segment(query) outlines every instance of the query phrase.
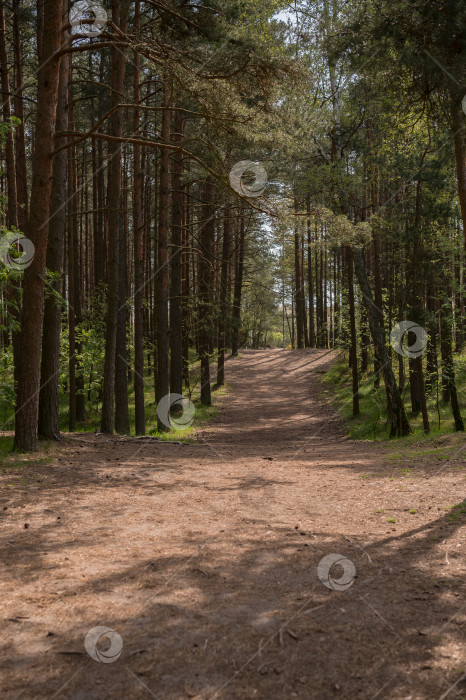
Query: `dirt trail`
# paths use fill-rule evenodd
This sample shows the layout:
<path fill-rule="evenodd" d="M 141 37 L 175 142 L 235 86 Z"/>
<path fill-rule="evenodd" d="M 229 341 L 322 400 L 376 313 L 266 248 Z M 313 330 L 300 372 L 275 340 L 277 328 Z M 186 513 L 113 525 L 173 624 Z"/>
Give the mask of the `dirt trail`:
<path fill-rule="evenodd" d="M 68 440 L 50 464 L 0 476 L 2 664 L 1 698 L 68 698 L 249 699 L 316 698 L 411 699 L 466 697 L 464 649 L 464 563 L 461 559 L 460 518 L 452 518 L 444 508 L 462 501 L 460 457 L 434 476 L 432 467 L 403 472 L 411 463 L 386 460 L 394 446 L 349 441 L 326 399 L 320 373 L 328 367 L 332 354 L 311 349 L 303 352 L 247 351 L 227 365 L 227 380 L 231 386 L 219 420 L 202 431 L 196 444 L 178 445 L 88 435 Z M 122 637 L 123 651 L 113 663 L 98 663 L 84 649 L 85 635 L 96 626 L 110 627 Z M 322 558 L 335 552 L 352 561 L 356 570 L 354 584 L 344 590 L 329 590 L 318 578 L 317 567 Z M 343 570 L 334 566 L 336 579 Z"/>

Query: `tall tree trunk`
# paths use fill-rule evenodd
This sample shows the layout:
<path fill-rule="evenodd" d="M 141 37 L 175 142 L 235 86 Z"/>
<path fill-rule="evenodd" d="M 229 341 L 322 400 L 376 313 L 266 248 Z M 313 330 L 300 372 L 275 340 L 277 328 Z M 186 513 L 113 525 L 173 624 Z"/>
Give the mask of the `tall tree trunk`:
<path fill-rule="evenodd" d="M 302 313 L 301 295 L 302 295 L 301 281 L 300 250 L 300 237 L 298 227 L 298 222 L 295 223 L 294 238 L 294 267 L 295 297 L 296 319 L 296 334 L 297 348 L 301 350 L 304 346 L 304 336 L 303 338 L 304 327 Z M 295 211 L 297 211 L 297 203 L 295 199 Z"/>
<path fill-rule="evenodd" d="M 304 240 L 304 232 L 300 236 L 300 273 L 301 271 L 300 290 L 301 313 L 303 324 L 304 345 L 306 348 L 310 346 L 308 335 L 308 326 L 306 308 L 305 279 L 305 262 L 304 247 L 305 249 Z"/>
<path fill-rule="evenodd" d="M 313 282 L 312 259 L 311 234 L 310 203 L 310 195 L 307 198 L 307 210 L 308 214 L 307 223 L 307 255 L 308 277 L 308 287 L 309 309 L 309 341 L 310 347 L 316 347 L 314 324 L 314 287 Z"/>
<path fill-rule="evenodd" d="M 122 195 L 120 200 L 119 235 L 119 258 L 118 291 L 117 330 L 115 366 L 115 429 L 118 434 L 127 435 L 130 431 L 128 401 L 128 373 L 126 336 L 127 324 L 126 289 L 127 264 L 126 255 L 126 241 L 127 237 L 126 218 L 122 213 L 126 208 L 126 198 Z"/>
<path fill-rule="evenodd" d="M 230 247 L 230 208 L 226 206 L 224 214 L 224 219 L 222 249 L 221 273 L 220 288 L 220 315 L 219 332 L 218 353 L 217 386 L 223 386 L 225 382 L 225 369 L 226 333 L 228 306 L 228 288 L 227 290 Z"/>
<path fill-rule="evenodd" d="M 315 253 L 314 257 L 315 269 L 315 286 L 316 290 L 315 294 L 316 304 L 316 323 L 315 336 L 316 340 L 315 347 L 321 347 L 322 321 L 320 314 L 320 295 L 321 291 L 319 274 L 318 263 L 318 252 L 319 248 L 318 243 L 318 229 L 317 218 L 315 221 Z"/>
<path fill-rule="evenodd" d="M 433 389 L 433 385 L 438 383 L 438 365 L 437 356 L 438 334 L 438 326 L 436 314 L 435 283 L 432 268 L 429 271 L 429 288 L 427 291 L 427 307 L 429 314 L 429 321 L 428 325 L 429 333 L 429 340 L 427 354 L 427 367 L 426 390 L 430 391 Z"/>
<path fill-rule="evenodd" d="M 183 263 L 182 286 L 182 298 L 183 346 L 183 375 L 185 386 L 189 387 L 189 341 L 190 319 L 190 306 L 189 302 L 190 290 L 190 268 L 189 236 L 190 214 L 189 189 L 189 184 L 187 184 L 185 198 L 185 225 L 183 228 Z"/>
<path fill-rule="evenodd" d="M 117 140 L 109 142 L 109 169 L 108 188 L 109 194 L 108 229 L 109 233 L 108 246 L 108 279 L 107 302 L 107 316 L 105 340 L 105 349 L 101 427 L 102 432 L 112 434 L 114 429 L 114 392 L 117 332 L 119 260 L 121 172 L 121 147 Z M 112 107 L 116 107 L 121 101 L 124 89 L 125 66 L 126 58 L 124 49 L 119 47 L 112 47 Z M 127 23 L 129 0 L 112 0 L 112 15 L 113 23 L 120 27 L 121 31 L 125 32 Z M 117 109 L 111 116 L 111 133 L 118 138 L 122 136 L 122 123 L 123 117 L 121 109 Z"/>
<path fill-rule="evenodd" d="M 201 365 L 201 404 L 211 406 L 210 365 L 210 341 L 211 333 L 210 328 L 212 321 L 211 303 L 212 285 L 211 273 L 212 257 L 212 248 L 215 229 L 212 187 L 212 179 L 208 177 L 203 190 L 203 198 L 204 202 L 201 227 L 200 228 L 200 264 L 199 297 L 200 301 L 199 310 L 199 350 Z"/>
<path fill-rule="evenodd" d="M 60 440 L 59 415 L 59 371 L 61 320 L 62 309 L 60 296 L 64 266 L 64 257 L 66 226 L 66 213 L 68 152 L 65 148 L 54 157 L 53 167 L 49 235 L 47 250 L 47 269 L 58 277 L 51 281 L 51 293 L 47 294 L 44 305 L 44 312 L 40 385 L 38 434 L 42 439 Z M 56 123 L 56 132 L 66 132 L 68 128 L 68 99 L 70 68 L 70 58 L 68 53 L 62 57 L 60 68 L 59 88 Z M 57 148 L 66 144 L 66 138 L 60 136 L 55 143 Z"/>
<path fill-rule="evenodd" d="M 374 284 L 374 298 L 379 318 L 379 324 L 383 339 L 385 340 L 383 307 L 382 284 L 380 266 L 380 251 L 379 238 L 377 230 L 374 230 L 373 234 L 372 249 L 372 265 Z M 380 368 L 377 360 L 375 357 L 374 368 L 375 372 L 374 379 L 374 387 L 378 389 L 380 380 Z M 372 185 L 373 193 L 373 197 L 376 197 L 376 186 L 374 181 Z M 376 207 L 373 199 L 373 209 Z"/>
<path fill-rule="evenodd" d="M 14 132 L 12 129 L 4 134 L 4 140 L 7 188 L 7 212 L 6 225 L 9 230 L 21 224 L 20 230 L 24 233 L 26 228 L 26 221 L 24 217 L 24 211 L 19 212 L 17 194 L 17 161 L 15 154 Z M 2 114 L 4 123 L 8 124 L 11 119 L 11 107 L 8 52 L 6 38 L 5 11 L 4 2 L 0 1 L 0 82 L 2 94 Z M 19 354 L 19 331 L 12 331 L 14 366 L 14 381 L 17 382 L 18 378 Z M 16 322 L 20 323 L 20 303 L 12 308 L 12 316 Z M 13 298 L 20 298 L 20 294 L 16 293 L 12 287 L 6 292 Z M 15 128 L 22 129 L 24 139 L 24 129 L 22 124 Z M 17 64 L 17 54 L 15 50 L 15 64 Z"/>
<path fill-rule="evenodd" d="M 74 282 L 72 308 L 73 308 L 75 328 L 81 329 L 83 320 L 82 307 L 82 292 L 81 288 L 82 266 L 80 251 L 81 245 L 78 223 L 77 209 L 78 201 L 76 195 L 78 188 L 77 165 L 77 151 L 73 147 L 71 160 L 72 174 L 72 195 L 74 195 L 70 203 L 72 215 L 72 223 L 71 230 L 73 237 L 73 249 L 74 253 L 72 261 Z M 85 418 L 85 405 L 84 378 L 81 358 L 83 346 L 82 340 L 79 335 L 76 340 L 76 356 L 75 360 L 76 372 L 76 422 L 82 422 Z"/>
<path fill-rule="evenodd" d="M 176 152 L 173 156 L 172 185 L 172 226 L 171 249 L 170 308 L 170 389 L 172 393 L 182 394 L 183 376 L 182 320 L 182 303 L 181 294 L 182 272 L 182 249 L 183 197 L 182 184 L 183 158 L 181 152 Z M 175 110 L 173 130 L 173 141 L 178 145 L 182 146 L 184 124 L 181 111 Z"/>
<path fill-rule="evenodd" d="M 68 294 L 69 356 L 68 360 L 69 372 L 69 408 L 68 415 L 69 431 L 72 432 L 76 430 L 77 415 L 76 400 L 77 389 L 76 384 L 76 317 L 74 305 L 75 299 L 75 286 L 80 282 L 76 278 L 75 257 L 79 254 L 76 247 L 78 242 L 77 227 L 76 184 L 76 147 L 72 146 L 69 151 L 68 170 L 68 246 L 67 251 L 68 273 Z M 70 120 L 73 124 L 73 110 L 72 97 L 70 92 Z"/>
<path fill-rule="evenodd" d="M 156 401 L 158 402 L 165 396 L 169 394 L 169 352 L 168 319 L 168 245 L 169 210 L 170 179 L 169 166 L 169 149 L 162 149 L 160 163 L 159 212 L 158 245 L 156 285 L 156 316 L 157 362 Z M 163 104 L 161 134 L 161 142 L 168 143 L 170 139 L 170 116 L 171 88 L 168 81 L 168 77 L 164 75 L 163 94 Z M 168 427 L 158 418 L 158 429 L 165 432 Z"/>
<path fill-rule="evenodd" d="M 352 410 L 353 416 L 358 416 L 360 411 L 359 406 L 359 390 L 358 367 L 357 344 L 355 308 L 354 288 L 353 275 L 354 268 L 353 251 L 349 246 L 346 251 L 347 255 L 347 267 L 348 289 L 351 339 L 351 355 L 352 377 L 352 389 L 353 393 L 352 406 Z"/>
<path fill-rule="evenodd" d="M 13 0 L 13 35 L 14 49 L 15 83 L 14 108 L 15 115 L 20 121 L 15 130 L 16 138 L 16 148 L 15 146 L 16 162 L 17 197 L 18 207 L 18 227 L 23 233 L 26 229 L 28 217 L 28 189 L 25 140 L 23 96 L 22 85 L 22 56 L 18 14 L 19 8 L 19 0 Z"/>
<path fill-rule="evenodd" d="M 232 329 L 231 334 L 232 356 L 237 355 L 239 347 L 239 331 L 241 320 L 241 309 L 242 287 L 244 263 L 245 243 L 245 228 L 244 213 L 242 210 L 239 217 L 238 250 L 238 255 L 235 274 L 233 299 L 232 314 Z"/>
<path fill-rule="evenodd" d="M 456 431 L 464 431 L 464 422 L 462 418 L 458 399 L 452 350 L 452 343 L 453 343 L 452 330 L 451 289 L 447 285 L 443 291 L 443 306 L 441 316 L 441 339 L 442 361 L 442 377 L 447 385 Z"/>
<path fill-rule="evenodd" d="M 42 42 L 43 61 L 38 72 L 38 92 L 34 146 L 32 161 L 32 185 L 29 221 L 26 234 L 35 246 L 35 256 L 33 262 L 24 272 L 23 303 L 21 321 L 21 340 L 19 357 L 15 435 L 14 446 L 20 450 L 31 450 L 37 448 L 39 396 L 40 366 L 46 257 L 52 176 L 54 140 L 60 59 L 56 55 L 60 46 L 63 14 L 63 2 L 47 2 L 44 8 L 45 25 L 47 29 Z"/>
<path fill-rule="evenodd" d="M 143 177 L 141 166 L 141 147 L 135 143 L 133 147 L 134 169 L 133 206 L 134 265 L 134 351 L 135 357 L 134 370 L 135 416 L 135 429 L 136 435 L 145 435 L 144 370 L 143 306 L 144 292 L 143 241 L 142 195 Z M 133 58 L 134 72 L 133 76 L 134 86 L 134 104 L 138 105 L 140 101 L 140 54 L 136 51 Z M 136 138 L 140 136 L 140 118 L 139 109 L 135 108 L 133 127 Z M 135 31 L 139 32 L 140 22 L 140 0 L 135 2 L 135 15 L 134 19 Z"/>
<path fill-rule="evenodd" d="M 18 223 L 17 212 L 17 197 L 16 168 L 14 142 L 14 133 L 12 129 L 4 134 L 5 144 L 6 174 L 7 182 L 7 228 L 17 227 Z M 4 2 L 0 0 L 0 70 L 2 97 L 2 115 L 5 123 L 9 123 L 11 119 L 11 108 L 8 55 L 6 40 L 5 13 Z"/>

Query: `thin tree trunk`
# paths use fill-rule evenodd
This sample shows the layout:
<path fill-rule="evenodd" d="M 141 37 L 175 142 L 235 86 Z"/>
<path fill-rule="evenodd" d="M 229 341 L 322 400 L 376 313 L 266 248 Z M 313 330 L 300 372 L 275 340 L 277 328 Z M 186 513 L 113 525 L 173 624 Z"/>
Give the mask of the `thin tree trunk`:
<path fill-rule="evenodd" d="M 235 274 L 232 315 L 232 329 L 231 334 L 232 356 L 237 355 L 239 347 L 239 331 L 241 320 L 241 307 L 242 287 L 244 263 L 245 241 L 245 228 L 244 213 L 241 211 L 239 219 L 239 237 L 238 256 Z"/>
<path fill-rule="evenodd" d="M 71 181 L 73 198 L 70 203 L 72 212 L 72 223 L 71 230 L 73 237 L 73 249 L 74 253 L 72 261 L 73 269 L 74 284 L 72 306 L 74 317 L 75 328 L 81 329 L 83 319 L 82 310 L 82 296 L 81 283 L 82 269 L 80 237 L 78 228 L 77 207 L 78 203 L 76 195 L 78 189 L 77 166 L 77 151 L 73 147 L 71 160 L 72 176 Z M 83 345 L 79 335 L 76 340 L 76 356 L 75 360 L 76 374 L 76 422 L 82 422 L 85 418 L 85 405 L 84 380 L 81 357 Z"/>
<path fill-rule="evenodd" d="M 212 202 L 212 181 L 209 177 L 205 184 L 203 192 L 204 205 L 202 209 L 202 221 L 200 233 L 200 266 L 199 297 L 200 301 L 199 312 L 199 350 L 201 365 L 201 404 L 211 406 L 210 365 L 210 328 L 212 316 L 210 303 L 212 286 L 211 274 L 212 256 L 212 248 L 215 228 L 214 213 Z"/>
<path fill-rule="evenodd" d="M 182 340 L 183 346 L 183 375 L 185 386 L 189 387 L 189 348 L 190 308 L 189 302 L 190 290 L 190 276 L 189 263 L 190 259 L 189 246 L 190 205 L 189 200 L 189 184 L 186 185 L 185 204 L 185 224 L 183 228 L 183 263 L 182 286 L 182 308 L 183 336 Z"/>
<path fill-rule="evenodd" d="M 74 308 L 75 290 L 76 281 L 75 274 L 74 259 L 77 254 L 75 247 L 75 243 L 78 237 L 74 235 L 74 229 L 77 225 L 75 190 L 75 184 L 74 177 L 76 170 L 75 160 L 76 156 L 76 150 L 74 146 L 69 151 L 68 174 L 68 244 L 67 251 L 68 273 L 68 296 L 69 356 L 68 361 L 69 383 L 69 399 L 68 422 L 69 431 L 72 432 L 76 430 L 76 323 Z M 72 104 L 70 109 L 71 117 L 73 109 Z"/>
<path fill-rule="evenodd" d="M 11 128 L 4 133 L 7 188 L 7 228 L 17 227 L 18 223 L 17 212 L 17 194 L 16 171 L 15 153 L 14 144 L 14 133 Z M 6 40 L 5 13 L 4 2 L 0 0 L 0 70 L 2 97 L 2 111 L 3 121 L 8 124 L 11 120 L 11 108 L 8 55 Z"/>
<path fill-rule="evenodd" d="M 18 12 L 19 8 L 19 0 L 13 0 L 13 35 L 14 49 L 15 83 L 14 108 L 15 115 L 20 121 L 15 130 L 16 140 L 15 148 L 16 160 L 17 197 L 18 207 L 18 227 L 23 233 L 26 229 L 28 217 L 28 189 L 26 155 L 24 120 L 23 94 L 22 85 L 22 60 L 21 43 Z"/>
<path fill-rule="evenodd" d="M 304 345 L 306 348 L 310 346 L 308 335 L 308 326 L 306 308 L 305 279 L 305 274 L 304 269 L 305 265 L 304 254 L 304 232 L 300 236 L 300 271 L 301 275 L 300 284 L 300 292 L 301 314 L 303 325 L 303 335 Z"/>
<path fill-rule="evenodd" d="M 103 160 L 103 153 L 102 140 L 93 138 L 92 143 L 93 173 L 93 194 L 95 206 L 94 225 L 94 291 L 98 291 L 104 282 L 105 276 L 105 227 L 104 220 L 105 190 Z"/>
<path fill-rule="evenodd" d="M 182 320 L 182 301 L 181 297 L 182 271 L 182 239 L 183 207 L 182 177 L 183 169 L 183 160 L 181 152 L 175 152 L 173 159 L 172 184 L 172 226 L 171 249 L 170 308 L 170 389 L 172 393 L 182 394 L 183 376 Z M 181 146 L 183 139 L 183 129 L 184 125 L 182 112 L 175 110 L 173 141 Z"/>
<path fill-rule="evenodd" d="M 359 406 L 359 389 L 358 368 L 357 345 L 354 290 L 353 275 L 354 268 L 353 251 L 349 246 L 346 251 L 347 253 L 347 267 L 348 289 L 351 339 L 351 355 L 352 377 L 352 389 L 353 393 L 352 406 L 352 410 L 353 416 L 358 416 L 360 411 Z"/>
<path fill-rule="evenodd" d="M 107 313 L 103 386 L 103 397 L 101 423 L 101 431 L 112 435 L 114 428 L 114 395 L 118 307 L 118 295 L 120 218 L 121 168 L 121 147 L 117 140 L 109 142 L 109 161 L 108 196 L 109 203 L 108 220 L 109 237 L 108 242 L 108 272 Z M 125 64 L 125 50 L 119 47 L 112 47 L 112 106 L 116 107 L 121 101 L 124 88 Z M 129 0 L 112 0 L 112 13 L 113 23 L 120 27 L 121 31 L 125 32 L 127 23 Z M 111 115 L 111 133 L 118 138 L 122 136 L 122 110 L 118 109 Z"/>
<path fill-rule="evenodd" d="M 307 209 L 308 213 L 307 224 L 307 250 L 308 280 L 309 315 L 309 341 L 310 347 L 316 347 L 314 324 L 314 287 L 313 282 L 312 259 L 311 236 L 310 202 L 310 198 L 308 195 L 307 202 Z"/>
<path fill-rule="evenodd" d="M 64 149 L 54 158 L 51 197 L 51 215 L 49 225 L 49 236 L 47 250 L 47 269 L 58 276 L 51 283 L 53 293 L 47 294 L 44 305 L 44 313 L 40 386 L 38 435 L 43 439 L 60 440 L 59 415 L 59 369 L 61 322 L 62 307 L 60 298 L 62 279 L 64 268 L 64 256 L 66 229 L 66 212 L 68 151 Z M 70 59 L 68 54 L 61 59 L 56 125 L 57 132 L 66 132 L 68 128 L 68 98 L 70 70 Z M 56 138 L 56 148 L 66 144 L 66 137 Z"/>
<path fill-rule="evenodd" d="M 169 153 L 168 149 L 162 149 L 160 163 L 159 216 L 157 266 L 156 285 L 156 322 L 157 358 L 156 402 L 158 402 L 169 393 L 169 352 L 168 317 L 168 244 L 170 177 L 169 168 Z M 168 143 L 170 139 L 170 114 L 171 88 L 165 75 L 163 87 L 163 104 L 161 134 L 161 142 Z M 158 417 L 158 430 L 167 431 L 168 427 Z"/>
<path fill-rule="evenodd" d="M 427 292 L 427 307 L 429 314 L 429 321 L 428 325 L 429 331 L 429 340 L 427 354 L 427 367 L 426 390 L 430 391 L 433 389 L 433 385 L 438 383 L 438 364 L 437 357 L 438 335 L 436 314 L 435 283 L 431 269 L 429 272 L 429 288 Z"/>
<path fill-rule="evenodd" d="M 127 262 L 126 255 L 126 241 L 127 237 L 126 218 L 122 213 L 126 208 L 126 202 L 122 193 L 120 201 L 119 234 L 119 256 L 118 289 L 117 329 L 115 367 L 115 432 L 124 435 L 130 432 L 128 401 L 128 373 L 126 336 L 127 324 L 126 291 Z"/>
<path fill-rule="evenodd" d="M 224 219 L 222 249 L 221 273 L 220 290 L 220 316 L 219 331 L 218 354 L 217 385 L 222 386 L 225 382 L 225 371 L 226 331 L 228 307 L 228 294 L 227 289 L 229 261 L 230 243 L 230 208 L 227 206 L 224 213 Z"/>
<path fill-rule="evenodd" d="M 304 346 L 303 337 L 304 324 L 303 323 L 301 299 L 301 283 L 300 254 L 300 237 L 298 229 L 298 222 L 295 223 L 294 238 L 294 266 L 295 298 L 296 320 L 296 340 L 297 348 L 301 350 Z M 297 203 L 295 199 L 295 211 L 297 211 Z"/>
<path fill-rule="evenodd" d="M 459 403 L 455 378 L 455 373 L 452 350 L 452 316 L 450 298 L 451 300 L 451 288 L 446 287 L 443 292 L 443 309 L 440 317 L 441 323 L 441 339 L 442 361 L 442 377 L 447 385 L 456 431 L 464 431 L 464 422 L 462 418 Z"/>
<path fill-rule="evenodd" d="M 134 352 L 135 356 L 134 369 L 135 417 L 135 429 L 136 435 L 145 435 L 144 370 L 143 308 L 144 290 L 143 243 L 142 192 L 143 176 L 141 165 L 141 148 L 136 143 L 133 147 L 134 168 L 133 205 L 134 266 Z M 136 51 L 133 58 L 134 70 L 133 76 L 134 86 L 134 104 L 138 106 L 140 99 L 140 54 Z M 139 109 L 135 108 L 134 113 L 133 129 L 137 138 L 139 137 L 140 125 L 140 118 Z M 135 2 L 135 15 L 134 19 L 135 31 L 139 31 L 140 21 L 140 0 Z"/>

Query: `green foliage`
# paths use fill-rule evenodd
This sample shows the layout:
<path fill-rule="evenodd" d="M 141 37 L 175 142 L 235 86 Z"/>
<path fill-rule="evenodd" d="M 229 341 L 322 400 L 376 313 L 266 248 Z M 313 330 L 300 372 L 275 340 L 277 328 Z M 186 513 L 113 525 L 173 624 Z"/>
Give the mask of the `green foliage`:
<path fill-rule="evenodd" d="M 0 349 L 0 419 L 4 429 L 12 427 L 10 423 L 14 415 L 15 403 L 14 367 L 13 358 L 13 346 L 11 345 Z"/>
<path fill-rule="evenodd" d="M 324 376 L 324 381 L 332 388 L 333 400 L 341 415 L 351 437 L 355 439 L 370 440 L 388 440 L 388 417 L 386 412 L 385 389 L 382 382 L 380 388 L 374 388 L 374 378 L 372 365 L 367 374 L 362 376 L 359 392 L 360 414 L 356 419 L 352 414 L 352 388 L 351 373 L 346 356 L 343 353 Z M 441 403 L 437 404 L 436 392 L 434 391 L 427 395 L 429 416 L 431 427 L 431 436 L 433 437 L 451 432 L 452 422 L 450 407 Z M 466 405 L 466 353 L 455 357 L 456 377 L 460 403 L 464 409 Z M 409 390 L 406 386 L 403 394 L 405 405 L 413 430 L 413 440 L 423 436 L 422 416 L 410 416 Z M 434 448 L 433 453 L 438 453 Z"/>

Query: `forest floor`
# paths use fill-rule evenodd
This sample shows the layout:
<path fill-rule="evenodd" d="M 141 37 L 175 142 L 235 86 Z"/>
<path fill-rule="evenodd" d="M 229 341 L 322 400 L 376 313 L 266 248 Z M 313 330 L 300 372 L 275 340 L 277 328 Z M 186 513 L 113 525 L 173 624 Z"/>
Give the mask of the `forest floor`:
<path fill-rule="evenodd" d="M 465 589 L 463 484 L 464 480 L 464 436 L 450 434 L 424 451 L 412 441 L 378 443 L 349 440 L 325 393 L 322 377 L 333 355 L 321 350 L 296 351 L 246 351 L 226 365 L 230 388 L 217 421 L 206 426 L 189 445 L 90 434 L 68 437 L 45 461 L 4 470 L 0 477 L 1 561 L 0 616 L 2 620 L 0 685 L 2 698 L 143 699 L 301 699 L 360 698 L 366 700 L 466 698 L 466 665 L 464 654 Z M 84 650 L 84 638 L 97 625 L 114 629 L 123 641 L 122 654 L 111 663 L 98 663 Z M 323 557 L 335 553 L 353 562 L 356 575 L 352 586 L 330 591 L 319 579 L 316 568 Z M 119 655 L 118 635 L 109 653 Z"/>

